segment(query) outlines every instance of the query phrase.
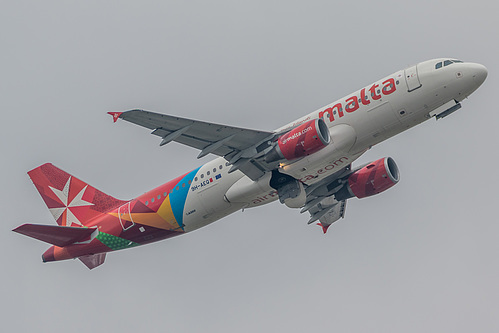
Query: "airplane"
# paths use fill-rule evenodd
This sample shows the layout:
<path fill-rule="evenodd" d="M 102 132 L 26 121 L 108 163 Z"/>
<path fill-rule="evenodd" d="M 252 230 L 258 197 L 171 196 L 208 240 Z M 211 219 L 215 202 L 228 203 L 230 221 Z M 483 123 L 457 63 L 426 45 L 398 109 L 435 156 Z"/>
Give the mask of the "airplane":
<path fill-rule="evenodd" d="M 347 199 L 368 197 L 382 192 L 397 184 L 400 178 L 399 170 L 393 158 L 385 157 L 364 165 L 353 167 L 352 163 L 373 146 L 430 118 L 443 119 L 459 109 L 462 101 L 482 85 L 488 74 L 486 67 L 480 64 L 460 61 L 453 58 L 443 58 L 425 61 L 396 72 L 273 131 L 261 131 L 217 124 L 135 109 L 123 112 L 108 112 L 115 122 L 121 119 L 152 130 L 152 134 L 161 137 L 161 146 L 174 141 L 200 150 L 198 158 L 211 154 L 219 156 L 213 160 L 131 200 L 119 200 L 102 192 L 49 163 L 27 172 L 58 225 L 24 224 L 12 230 L 53 245 L 42 255 L 42 262 L 48 262 L 79 258 L 90 270 L 104 263 L 106 253 L 154 242 L 193 231 L 240 210 L 261 206 L 279 200 L 282 204 L 309 214 L 308 224 L 317 222 L 325 234 L 331 224 L 344 217 Z"/>

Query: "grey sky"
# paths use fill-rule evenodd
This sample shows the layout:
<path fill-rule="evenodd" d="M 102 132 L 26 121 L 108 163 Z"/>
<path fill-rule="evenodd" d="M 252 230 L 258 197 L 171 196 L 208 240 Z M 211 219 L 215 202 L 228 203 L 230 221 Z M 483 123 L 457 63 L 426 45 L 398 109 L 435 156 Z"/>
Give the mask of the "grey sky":
<path fill-rule="evenodd" d="M 0 104 L 3 111 L 0 127 L 2 224 L 0 242 L 3 252 L 0 303 L 2 326 L 8 331 L 62 332 L 66 330 L 176 332 L 335 331 L 344 332 L 491 332 L 499 330 L 499 249 L 496 204 L 498 183 L 495 168 L 498 164 L 496 95 L 499 48 L 496 41 L 499 28 L 494 1 L 417 1 L 360 1 L 338 4 L 328 1 L 155 1 L 48 1 L 2 2 L 0 13 Z M 457 113 L 440 121 L 429 121 L 371 149 L 358 163 L 391 155 L 401 169 L 402 182 L 385 193 L 369 199 L 348 201 L 346 218 L 334 224 L 324 237 L 319 227 L 305 225 L 308 217 L 277 203 L 233 215 L 188 235 L 134 249 L 109 254 L 104 265 L 91 272 L 78 261 L 42 264 L 40 256 L 48 245 L 9 231 L 24 222 L 51 224 L 53 219 L 25 172 L 48 161 L 121 200 L 132 198 L 195 167 L 212 157 L 196 160 L 197 151 L 175 144 L 159 147 L 159 140 L 146 130 L 124 122 L 113 123 L 106 111 L 140 108 L 204 120 L 270 131 L 410 64 L 437 57 L 453 57 L 486 65 L 490 76 Z"/>

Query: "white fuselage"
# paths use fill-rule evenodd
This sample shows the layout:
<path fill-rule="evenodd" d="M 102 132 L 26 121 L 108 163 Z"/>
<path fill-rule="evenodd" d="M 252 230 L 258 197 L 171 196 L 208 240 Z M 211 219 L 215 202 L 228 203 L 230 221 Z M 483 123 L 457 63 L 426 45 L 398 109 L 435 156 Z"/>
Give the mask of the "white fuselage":
<path fill-rule="evenodd" d="M 322 117 L 328 126 L 332 141 L 327 147 L 313 154 L 296 161 L 281 164 L 279 171 L 295 178 L 308 186 L 331 175 L 349 165 L 371 147 L 444 111 L 467 97 L 483 83 L 487 74 L 485 67 L 478 64 L 457 62 L 443 66 L 445 59 L 433 59 L 394 73 L 378 81 L 282 127 L 278 131 L 294 127 L 306 121 Z M 278 199 L 277 192 L 269 186 L 270 175 L 264 176 L 255 183 L 239 171 L 228 173 L 229 167 L 226 160 L 220 157 L 203 165 L 197 172 L 186 200 L 184 215 L 185 231 L 191 231 L 206 225 L 243 208 L 253 207 L 269 203 Z M 441 68 L 436 68 L 438 63 L 442 63 Z M 213 178 L 216 174 L 221 176 L 217 179 Z"/>

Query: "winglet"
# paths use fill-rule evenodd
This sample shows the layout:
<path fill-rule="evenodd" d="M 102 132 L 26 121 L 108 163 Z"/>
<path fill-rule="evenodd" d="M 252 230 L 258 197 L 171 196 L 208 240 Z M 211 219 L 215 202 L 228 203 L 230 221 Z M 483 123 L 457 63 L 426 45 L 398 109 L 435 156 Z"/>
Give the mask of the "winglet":
<path fill-rule="evenodd" d="M 328 225 L 324 225 L 321 223 L 317 223 L 317 225 L 321 226 L 323 230 L 323 233 L 326 234 L 328 227 L 329 229 L 330 224 Z"/>
<path fill-rule="evenodd" d="M 108 114 L 109 114 L 113 117 L 113 121 L 116 122 L 123 112 L 108 112 Z"/>

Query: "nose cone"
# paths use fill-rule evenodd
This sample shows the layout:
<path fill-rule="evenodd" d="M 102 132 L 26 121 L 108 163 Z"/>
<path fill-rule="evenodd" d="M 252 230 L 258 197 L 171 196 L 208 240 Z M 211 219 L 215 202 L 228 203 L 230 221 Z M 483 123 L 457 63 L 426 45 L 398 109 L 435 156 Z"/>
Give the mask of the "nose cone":
<path fill-rule="evenodd" d="M 484 66 L 480 64 L 472 64 L 472 73 L 474 81 L 478 88 L 483 82 L 484 82 L 488 74 L 487 68 Z"/>

